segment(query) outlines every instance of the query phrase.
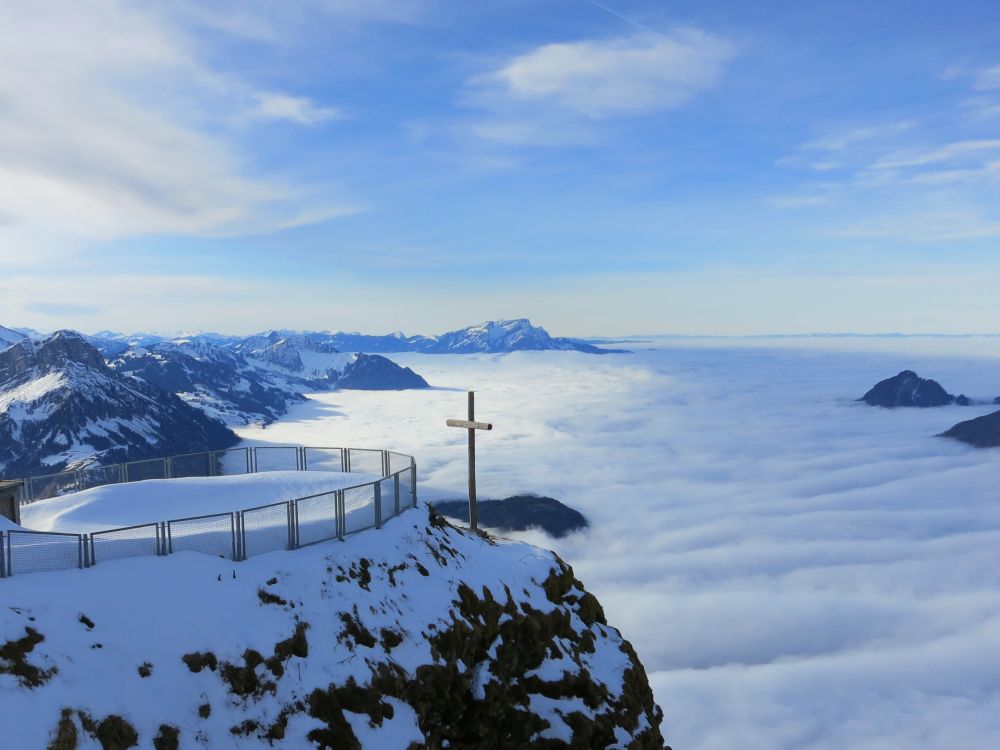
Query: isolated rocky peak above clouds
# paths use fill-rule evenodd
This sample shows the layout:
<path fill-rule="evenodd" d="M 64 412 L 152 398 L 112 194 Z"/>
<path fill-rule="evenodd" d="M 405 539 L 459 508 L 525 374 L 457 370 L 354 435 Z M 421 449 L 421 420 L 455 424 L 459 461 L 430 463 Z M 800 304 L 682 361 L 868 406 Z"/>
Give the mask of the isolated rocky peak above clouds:
<path fill-rule="evenodd" d="M 951 404 L 968 405 L 969 399 L 963 395 L 955 396 L 949 393 L 935 380 L 922 378 L 910 370 L 905 370 L 896 375 L 879 382 L 860 399 L 870 405 L 888 408 L 905 407 L 933 407 Z"/>

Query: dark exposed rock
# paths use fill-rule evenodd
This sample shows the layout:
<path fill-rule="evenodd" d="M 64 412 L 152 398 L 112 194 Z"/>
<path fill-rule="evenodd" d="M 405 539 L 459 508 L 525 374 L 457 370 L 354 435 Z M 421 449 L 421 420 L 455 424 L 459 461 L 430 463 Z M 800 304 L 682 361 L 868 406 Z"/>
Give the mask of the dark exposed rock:
<path fill-rule="evenodd" d="M 946 391 L 936 380 L 920 378 L 914 371 L 906 370 L 893 377 L 880 381 L 860 399 L 869 405 L 889 408 L 902 407 L 932 407 L 956 403 L 956 397 Z"/>
<path fill-rule="evenodd" d="M 480 525 L 507 531 L 521 531 L 533 528 L 541 528 L 553 537 L 560 538 L 574 531 L 589 527 L 588 521 L 581 513 L 553 498 L 534 495 L 517 495 L 502 499 L 477 501 L 478 518 Z M 469 518 L 468 502 L 463 500 L 435 502 L 435 509 L 445 515 L 467 522 Z"/>
<path fill-rule="evenodd" d="M 953 438 L 974 446 L 984 448 L 1000 446 L 1000 410 L 990 414 L 961 422 L 955 425 L 940 436 Z"/>
<path fill-rule="evenodd" d="M 354 360 L 345 366 L 343 370 L 335 380 L 336 387 L 344 389 L 367 390 L 395 390 L 429 388 L 427 381 L 408 367 L 401 367 L 387 358 L 378 355 L 358 354 Z"/>

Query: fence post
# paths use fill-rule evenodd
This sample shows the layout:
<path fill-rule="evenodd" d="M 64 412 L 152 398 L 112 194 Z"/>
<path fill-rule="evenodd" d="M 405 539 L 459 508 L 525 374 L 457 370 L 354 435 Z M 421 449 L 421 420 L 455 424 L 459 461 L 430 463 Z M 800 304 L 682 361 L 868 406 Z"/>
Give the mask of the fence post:
<path fill-rule="evenodd" d="M 6 576 L 5 547 L 5 536 L 4 532 L 0 531 L 0 578 L 5 578 Z"/>
<path fill-rule="evenodd" d="M 297 548 L 296 539 L 296 524 L 295 519 L 297 508 L 295 501 L 288 501 L 286 504 L 286 514 L 288 534 L 288 549 L 293 550 Z"/>
<path fill-rule="evenodd" d="M 87 560 L 88 556 L 87 551 L 88 539 L 88 535 L 84 534 L 82 535 L 78 535 L 78 568 L 81 569 L 87 567 Z"/>
<path fill-rule="evenodd" d="M 374 482 L 375 522 L 376 529 L 380 529 L 382 525 L 381 512 L 381 482 Z"/>
<path fill-rule="evenodd" d="M 394 515 L 398 516 L 400 512 L 400 477 L 397 472 L 394 476 Z"/>
<path fill-rule="evenodd" d="M 239 520 L 240 512 L 230 514 L 232 539 L 232 556 L 233 561 L 239 561 Z"/>
<path fill-rule="evenodd" d="M 345 503 L 343 490 L 339 490 L 335 492 L 335 510 L 337 521 L 337 535 L 339 540 L 343 541 L 345 536 L 346 516 L 344 508 Z"/>
<path fill-rule="evenodd" d="M 238 542 L 239 560 L 246 560 L 246 546 L 245 525 L 244 512 L 240 510 L 237 514 Z"/>
<path fill-rule="evenodd" d="M 164 459 L 164 478 L 168 479 L 172 478 L 172 457 L 168 457 Z"/>
<path fill-rule="evenodd" d="M 411 459 L 411 485 L 412 507 L 417 507 L 417 475 L 415 459 Z"/>

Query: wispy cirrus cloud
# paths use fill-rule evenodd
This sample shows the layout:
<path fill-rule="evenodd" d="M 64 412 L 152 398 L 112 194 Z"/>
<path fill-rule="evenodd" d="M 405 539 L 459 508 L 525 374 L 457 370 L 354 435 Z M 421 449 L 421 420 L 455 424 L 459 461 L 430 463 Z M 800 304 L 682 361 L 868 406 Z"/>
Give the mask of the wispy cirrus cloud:
<path fill-rule="evenodd" d="M 679 108 L 700 93 L 718 84 L 729 61 L 737 54 L 734 43 L 699 29 L 683 28 L 665 34 L 645 32 L 619 37 L 544 44 L 511 58 L 491 70 L 469 78 L 464 104 L 489 113 L 468 126 L 476 137 L 507 143 L 548 145 L 590 141 L 597 121 L 642 116 Z"/>
<path fill-rule="evenodd" d="M 954 107 L 918 118 L 892 119 L 825 131 L 777 162 L 781 166 L 813 173 L 793 189 L 765 200 L 777 209 L 805 209 L 835 212 L 823 230 L 829 234 L 858 238 L 899 239 L 911 242 L 973 241 L 1000 236 L 1000 212 L 996 207 L 1000 191 L 1000 141 L 982 118 L 969 116 L 968 100 Z M 1000 67 L 982 69 L 950 68 L 939 77 L 963 87 L 986 91 L 1000 73 Z"/>
<path fill-rule="evenodd" d="M 277 91 L 255 93 L 253 84 L 207 62 L 189 29 L 161 9 L 131 5 L 117 0 L 47 0 L 45 14 L 36 6 L 7 4 L 0 34 L 0 99 L 4 105 L 0 124 L 0 203 L 3 207 L 5 246 L 0 255 L 18 261 L 51 247 L 55 234 L 87 241 L 157 233 L 210 235 L 268 231 L 301 221 L 302 216 L 335 216 L 348 209 L 313 193 L 309 186 L 256 170 L 251 156 L 226 135 L 226 123 L 244 117 L 249 101 L 258 118 L 289 121 L 309 125 L 335 118 L 339 111 Z"/>
<path fill-rule="evenodd" d="M 256 105 L 252 112 L 252 116 L 260 119 L 271 120 L 284 120 L 303 125 L 314 125 L 333 120 L 342 119 L 346 116 L 340 109 L 319 105 L 307 97 L 300 97 L 278 92 L 258 92 L 253 97 Z"/>

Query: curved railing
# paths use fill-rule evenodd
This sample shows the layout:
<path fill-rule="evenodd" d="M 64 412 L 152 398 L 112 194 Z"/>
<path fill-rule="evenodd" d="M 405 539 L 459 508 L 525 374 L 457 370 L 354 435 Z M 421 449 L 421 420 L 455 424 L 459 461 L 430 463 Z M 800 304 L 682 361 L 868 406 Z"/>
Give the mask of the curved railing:
<path fill-rule="evenodd" d="M 339 489 L 245 509 L 193 517 L 166 520 L 84 534 L 14 530 L 0 532 L 0 577 L 39 571 L 89 567 L 106 560 L 143 556 L 162 556 L 189 549 L 237 561 L 265 552 L 292 549 L 346 536 L 370 528 L 381 528 L 384 521 L 416 505 L 416 463 L 412 456 L 384 450 L 290 446 L 269 446 L 234 449 L 97 467 L 24 480 L 20 502 L 24 504 L 111 483 L 171 478 L 227 475 L 286 470 L 315 470 L 376 475 L 378 479 Z"/>

